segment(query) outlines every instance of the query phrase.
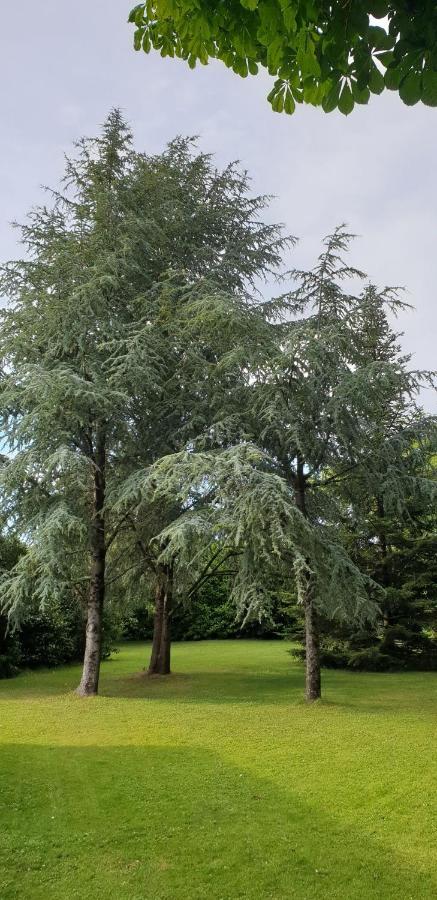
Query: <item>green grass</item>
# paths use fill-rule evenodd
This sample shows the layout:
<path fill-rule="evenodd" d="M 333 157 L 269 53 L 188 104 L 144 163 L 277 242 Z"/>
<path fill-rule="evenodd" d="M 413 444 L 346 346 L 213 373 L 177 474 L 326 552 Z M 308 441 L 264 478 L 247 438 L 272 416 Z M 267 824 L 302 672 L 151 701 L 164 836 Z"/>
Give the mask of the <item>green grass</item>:
<path fill-rule="evenodd" d="M 433 674 L 367 675 L 324 672 L 325 702 L 308 708 L 302 701 L 303 671 L 281 642 L 207 642 L 174 646 L 172 677 L 148 679 L 139 674 L 146 661 L 146 649 L 137 644 L 124 645 L 115 658 L 102 666 L 101 697 L 83 701 L 71 693 L 79 678 L 79 667 L 26 674 L 0 685 L 0 900 L 71 900 L 238 900 L 341 898 L 345 900 L 437 898 L 437 676 Z"/>

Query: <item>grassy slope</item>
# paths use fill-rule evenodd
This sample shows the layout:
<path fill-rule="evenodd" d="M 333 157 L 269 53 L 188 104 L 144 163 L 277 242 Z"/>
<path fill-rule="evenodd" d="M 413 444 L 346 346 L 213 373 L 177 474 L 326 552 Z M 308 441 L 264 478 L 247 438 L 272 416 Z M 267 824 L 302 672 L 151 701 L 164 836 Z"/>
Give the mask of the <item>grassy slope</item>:
<path fill-rule="evenodd" d="M 174 674 L 168 680 L 131 676 L 145 664 L 144 647 L 127 644 L 116 658 L 103 666 L 101 697 L 83 701 L 70 692 L 79 679 L 77 667 L 30 674 L 0 684 L 0 895 L 3 900 L 71 899 L 106 900 L 259 900 L 291 898 L 356 900 L 437 897 L 436 737 L 437 711 L 437 676 L 432 674 L 372 675 L 325 673 L 325 702 L 309 709 L 302 702 L 302 668 L 290 658 L 285 644 L 269 642 L 208 642 L 174 647 Z"/>

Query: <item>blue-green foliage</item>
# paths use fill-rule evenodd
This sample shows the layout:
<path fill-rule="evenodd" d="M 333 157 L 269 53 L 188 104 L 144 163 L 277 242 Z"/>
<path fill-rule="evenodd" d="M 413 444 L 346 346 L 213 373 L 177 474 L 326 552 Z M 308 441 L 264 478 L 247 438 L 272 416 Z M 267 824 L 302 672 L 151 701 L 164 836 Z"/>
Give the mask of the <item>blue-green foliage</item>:
<path fill-rule="evenodd" d="M 53 598 L 41 609 L 36 598 L 29 598 L 26 613 L 18 629 L 11 628 L 6 615 L 0 615 L 0 678 L 14 677 L 22 668 L 52 667 L 66 663 L 80 660 L 84 650 L 84 612 L 71 594 L 67 593 L 64 597 Z M 0 568 L 4 571 L 10 569 L 25 552 L 25 547 L 12 537 L 0 536 Z M 113 650 L 115 641 L 119 634 L 116 622 L 108 610 L 104 618 L 103 647 L 103 658 L 107 658 Z"/>

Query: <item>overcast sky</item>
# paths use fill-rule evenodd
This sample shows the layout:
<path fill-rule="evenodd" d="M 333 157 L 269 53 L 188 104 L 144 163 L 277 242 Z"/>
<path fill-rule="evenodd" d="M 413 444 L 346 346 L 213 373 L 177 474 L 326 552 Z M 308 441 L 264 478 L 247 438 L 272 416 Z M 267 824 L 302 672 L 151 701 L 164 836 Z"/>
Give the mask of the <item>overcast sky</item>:
<path fill-rule="evenodd" d="M 359 237 L 354 247 L 352 260 L 379 284 L 404 285 L 417 311 L 403 315 L 400 321 L 405 349 L 414 353 L 415 367 L 436 369 L 437 315 L 436 293 L 437 277 L 437 181 L 436 174 L 437 110 L 420 105 L 407 109 L 394 93 L 371 98 L 369 107 L 358 107 L 349 118 L 299 106 L 293 118 L 273 113 L 266 100 L 270 80 L 267 75 L 243 80 L 217 63 L 191 71 L 184 63 L 132 51 L 132 28 L 125 23 L 131 4 L 128 0 L 43 0 L 4 4 L 0 42 L 1 131 L 0 136 L 0 259 L 15 256 L 17 235 L 9 226 L 11 219 L 23 220 L 27 210 L 41 199 L 41 184 L 57 185 L 63 169 L 63 153 L 71 149 L 72 140 L 84 134 L 94 135 L 112 106 L 121 106 L 133 130 L 137 149 L 157 152 L 176 134 L 200 135 L 200 148 L 214 152 L 220 165 L 239 158 L 252 175 L 254 191 L 276 195 L 270 215 L 301 239 L 293 254 L 293 266 L 309 266 L 318 250 L 320 238 L 344 220 Z M 425 396 L 425 403 L 434 406 L 431 396 Z"/>

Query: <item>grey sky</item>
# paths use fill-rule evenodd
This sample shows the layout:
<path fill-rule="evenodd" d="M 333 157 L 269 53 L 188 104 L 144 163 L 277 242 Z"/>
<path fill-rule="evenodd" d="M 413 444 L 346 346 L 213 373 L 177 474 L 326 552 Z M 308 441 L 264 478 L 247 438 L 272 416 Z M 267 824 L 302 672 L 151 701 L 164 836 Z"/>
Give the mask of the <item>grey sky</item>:
<path fill-rule="evenodd" d="M 242 80 L 217 63 L 191 71 L 180 62 L 133 52 L 131 28 L 126 23 L 130 0 L 46 0 L 38 4 L 31 0 L 20 0 L 3 8 L 0 60 L 2 127 L 0 138 L 0 259 L 16 254 L 16 236 L 8 224 L 13 219 L 23 219 L 27 210 L 41 199 L 40 184 L 56 185 L 63 169 L 63 153 L 70 150 L 72 141 L 83 134 L 94 134 L 111 106 L 120 106 L 131 124 L 138 149 L 158 152 L 174 134 L 199 134 L 202 149 L 215 152 L 219 165 L 237 157 L 251 173 L 256 191 L 276 194 L 270 215 L 301 239 L 293 254 L 293 265 L 309 266 L 319 246 L 319 238 L 345 220 L 360 237 L 353 250 L 353 261 L 379 283 L 405 285 L 416 311 L 401 317 L 400 326 L 405 332 L 404 347 L 414 353 L 415 367 L 436 368 L 437 308 L 435 300 L 437 277 L 437 245 L 436 236 L 437 185 L 436 170 L 437 110 L 419 106 L 407 109 L 394 93 L 372 98 L 369 107 L 358 107 L 348 119 L 336 113 L 327 116 L 319 110 L 299 108 L 292 118 L 272 113 L 266 99 L 270 79 L 266 76 Z M 434 405 L 429 395 L 423 397 L 427 405 Z"/>

